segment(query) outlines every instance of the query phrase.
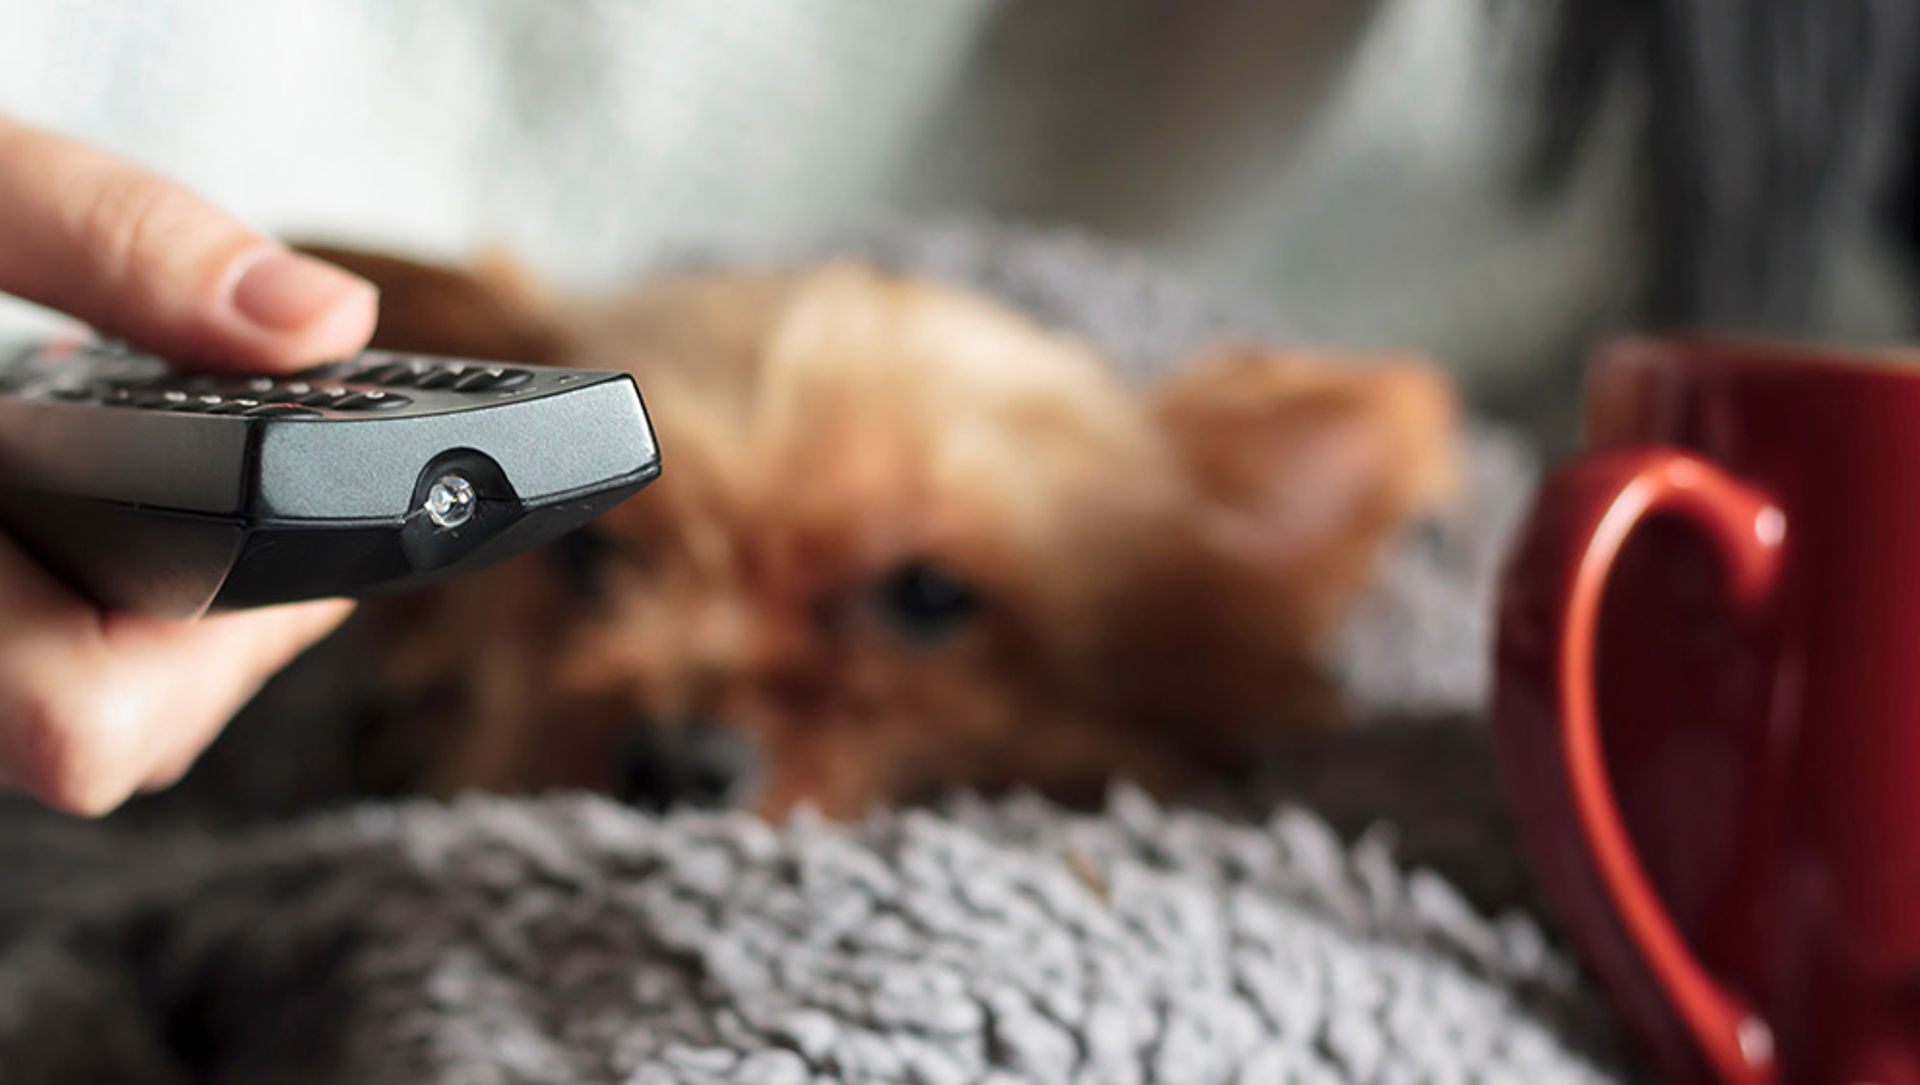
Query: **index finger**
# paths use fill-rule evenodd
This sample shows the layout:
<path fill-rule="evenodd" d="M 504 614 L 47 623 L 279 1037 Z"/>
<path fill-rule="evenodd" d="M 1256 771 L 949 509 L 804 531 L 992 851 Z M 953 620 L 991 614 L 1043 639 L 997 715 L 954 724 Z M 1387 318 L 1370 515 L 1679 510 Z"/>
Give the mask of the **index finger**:
<path fill-rule="evenodd" d="M 117 157 L 0 115 L 0 290 L 61 310 L 107 332 L 172 358 L 257 370 L 282 370 L 350 354 L 364 346 L 373 329 L 378 294 L 370 283 L 322 261 L 294 253 L 257 233 L 177 184 Z"/>

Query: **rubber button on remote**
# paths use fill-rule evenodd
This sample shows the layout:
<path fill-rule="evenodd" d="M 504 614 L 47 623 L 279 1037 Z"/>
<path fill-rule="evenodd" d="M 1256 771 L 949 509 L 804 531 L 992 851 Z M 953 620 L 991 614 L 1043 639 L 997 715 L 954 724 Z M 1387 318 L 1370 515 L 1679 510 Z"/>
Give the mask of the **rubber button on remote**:
<path fill-rule="evenodd" d="M 416 386 L 419 381 L 443 368 L 435 359 L 423 357 L 415 357 L 398 364 L 400 372 L 385 383 L 392 387 L 401 387 Z"/>
<path fill-rule="evenodd" d="M 414 362 L 394 362 L 364 370 L 353 379 L 358 382 L 374 383 L 389 387 L 405 387 L 413 384 L 421 377 L 431 372 L 431 368 Z"/>
<path fill-rule="evenodd" d="M 455 391 L 474 392 L 514 387 L 531 379 L 531 375 L 527 371 L 498 366 L 491 366 L 467 371 L 452 384 Z"/>
<path fill-rule="evenodd" d="M 138 408 L 157 409 L 175 409 L 188 403 L 190 398 L 186 392 L 178 389 L 168 389 L 156 391 L 147 391 L 136 393 L 131 398 L 132 405 Z"/>
<path fill-rule="evenodd" d="M 242 414 L 261 406 L 261 401 L 250 398 L 232 398 L 226 400 L 218 406 L 210 407 L 207 413 L 221 415 Z"/>
<path fill-rule="evenodd" d="M 423 389 L 433 389 L 442 388 L 452 384 L 465 373 L 465 368 L 456 366 L 435 366 L 422 371 L 413 381 L 415 387 Z"/>
<path fill-rule="evenodd" d="M 351 389 L 335 387 L 316 390 L 293 399 L 299 404 L 312 407 L 334 407 L 342 400 L 358 394 Z"/>
<path fill-rule="evenodd" d="M 351 394 L 331 404 L 333 409 L 344 411 L 373 410 L 385 410 L 404 406 L 412 401 L 406 396 L 382 390 L 371 390 Z"/>
<path fill-rule="evenodd" d="M 319 411 L 297 405 L 284 403 L 270 403 L 250 409 L 245 412 L 247 417 L 273 418 L 318 418 L 323 416 Z"/>
<path fill-rule="evenodd" d="M 386 363 L 363 368 L 349 375 L 346 379 L 353 383 L 367 383 L 384 384 L 406 374 L 407 367 L 399 363 Z"/>

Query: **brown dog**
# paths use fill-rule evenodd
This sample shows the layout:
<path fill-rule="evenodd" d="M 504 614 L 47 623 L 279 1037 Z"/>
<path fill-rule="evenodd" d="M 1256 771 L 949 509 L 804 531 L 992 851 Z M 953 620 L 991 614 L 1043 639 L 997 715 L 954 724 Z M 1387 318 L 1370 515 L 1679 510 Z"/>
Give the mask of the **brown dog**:
<path fill-rule="evenodd" d="M 837 816 L 958 786 L 1030 785 L 1065 799 L 1086 799 L 1117 773 L 1165 790 L 1236 765 L 1262 736 L 1332 715 L 1315 652 L 1365 580 L 1380 542 L 1446 495 L 1455 478 L 1455 411 L 1446 380 L 1421 362 L 1230 350 L 1182 368 L 1145 394 L 1130 390 L 1088 349 L 963 291 L 840 264 L 800 272 L 673 278 L 602 301 L 555 298 L 509 270 L 450 270 L 344 250 L 313 249 L 375 281 L 383 290 L 380 347 L 629 370 L 645 391 L 665 456 L 663 479 L 586 531 L 442 591 L 382 605 L 371 616 L 394 642 L 382 682 L 409 728 L 429 728 L 428 790 L 597 788 L 649 803 L 745 801 L 776 817 L 805 801 Z"/>

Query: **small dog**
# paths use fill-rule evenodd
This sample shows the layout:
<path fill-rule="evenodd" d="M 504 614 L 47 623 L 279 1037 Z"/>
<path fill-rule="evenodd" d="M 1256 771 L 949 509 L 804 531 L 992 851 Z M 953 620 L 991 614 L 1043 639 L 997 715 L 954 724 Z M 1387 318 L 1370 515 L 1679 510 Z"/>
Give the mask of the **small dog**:
<path fill-rule="evenodd" d="M 422 741 L 425 790 L 593 788 L 646 804 L 745 804 L 776 818 L 807 802 L 832 817 L 959 788 L 1029 786 L 1069 802 L 1092 799 L 1117 775 L 1165 792 L 1242 766 L 1261 737 L 1330 720 L 1337 713 L 1316 653 L 1365 581 L 1380 543 L 1448 495 L 1457 482 L 1456 415 L 1448 381 L 1422 361 L 1226 350 L 1181 368 L 1147 391 L 1131 390 L 1089 349 L 965 291 L 840 263 L 800 271 L 680 276 L 605 300 L 556 297 L 504 265 L 461 270 L 312 245 L 309 249 L 378 283 L 383 297 L 378 347 L 632 371 L 643 388 L 664 453 L 664 477 L 588 529 L 447 588 L 378 604 L 367 616 L 387 643 L 379 685 L 406 732 Z"/>

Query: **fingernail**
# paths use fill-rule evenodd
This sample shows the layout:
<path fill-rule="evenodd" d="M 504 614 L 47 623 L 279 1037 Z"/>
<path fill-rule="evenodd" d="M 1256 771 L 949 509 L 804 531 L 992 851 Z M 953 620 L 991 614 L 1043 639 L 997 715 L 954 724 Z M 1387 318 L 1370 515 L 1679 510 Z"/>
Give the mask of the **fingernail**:
<path fill-rule="evenodd" d="M 374 290 L 370 283 L 324 261 L 291 252 L 273 251 L 255 260 L 240 276 L 231 295 L 234 308 L 244 319 L 271 332 L 289 332 L 302 329 L 349 297 Z"/>

